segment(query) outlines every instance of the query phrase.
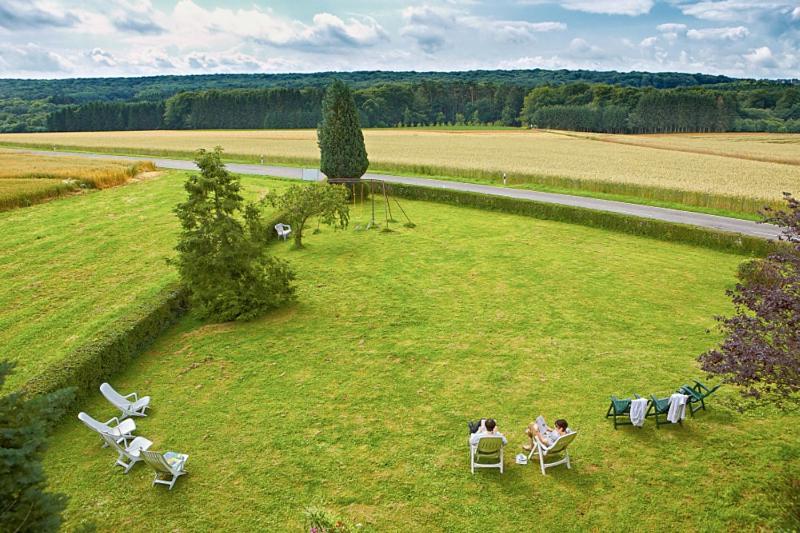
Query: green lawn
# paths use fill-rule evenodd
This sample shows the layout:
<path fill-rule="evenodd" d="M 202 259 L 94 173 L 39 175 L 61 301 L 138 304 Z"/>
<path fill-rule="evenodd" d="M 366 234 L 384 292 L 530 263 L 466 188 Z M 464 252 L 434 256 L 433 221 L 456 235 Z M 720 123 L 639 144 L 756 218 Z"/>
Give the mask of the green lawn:
<path fill-rule="evenodd" d="M 0 344 L 3 348 L 3 356 L 19 363 L 7 384 L 9 388 L 14 388 L 45 368 L 47 364 L 63 356 L 125 314 L 136 303 L 152 297 L 167 284 L 178 278 L 164 260 L 172 254 L 179 223 L 170 210 L 186 195 L 182 187 L 186 174 L 172 171 L 155 178 L 101 191 L 93 191 L 39 205 L 0 213 Z M 243 184 L 254 194 L 260 189 L 286 187 L 284 180 L 246 179 Z"/>
<path fill-rule="evenodd" d="M 614 428 L 603 418 L 610 394 L 667 394 L 691 378 L 701 377 L 694 358 L 715 343 L 713 315 L 731 311 L 725 294 L 741 257 L 571 225 L 406 200 L 402 203 L 418 227 L 387 233 L 348 230 L 307 236 L 305 250 L 293 251 L 283 242 L 272 249 L 292 262 L 298 274 L 298 303 L 250 323 L 203 324 L 186 317 L 112 382 L 122 391 L 152 395 L 151 416 L 137 420 L 138 433 L 154 441 L 154 449 L 189 453 L 188 474 L 171 491 L 151 485 L 152 473 L 139 464 L 126 476 L 113 466 L 115 455 L 71 415 L 55 434 L 45 461 L 51 487 L 72 497 L 66 515 L 68 530 L 93 520 L 103 530 L 291 530 L 301 524 L 303 507 L 319 503 L 374 530 L 457 531 L 482 530 L 691 530 L 774 529 L 787 523 L 785 475 L 799 476 L 800 416 L 767 412 L 740 415 L 721 404 L 735 392 L 723 388 L 708 409 L 679 427 Z M 580 433 L 572 449 L 573 469 L 555 468 L 544 478 L 535 467 L 513 465 L 525 425 L 538 415 L 566 418 Z M 469 474 L 466 420 L 493 415 L 509 439 L 505 474 L 489 471 Z M 148 233 L 137 224 L 110 225 L 121 244 L 135 250 L 121 264 L 109 259 L 109 270 L 148 270 L 152 288 L 172 276 L 164 267 L 142 268 Z M 61 202 L 53 202 L 50 219 L 40 216 L 42 227 L 56 228 L 66 242 L 87 237 L 81 224 L 55 224 Z M 156 265 L 169 250 L 168 208 L 154 208 L 148 227 L 161 224 Z M 117 413 L 98 394 L 81 407 L 101 420 Z M 366 220 L 366 212 L 357 207 L 351 228 Z M 81 197 L 89 209 L 99 195 Z M 125 198 L 127 188 L 105 192 Z M 107 218 L 98 207 L 93 219 Z"/>

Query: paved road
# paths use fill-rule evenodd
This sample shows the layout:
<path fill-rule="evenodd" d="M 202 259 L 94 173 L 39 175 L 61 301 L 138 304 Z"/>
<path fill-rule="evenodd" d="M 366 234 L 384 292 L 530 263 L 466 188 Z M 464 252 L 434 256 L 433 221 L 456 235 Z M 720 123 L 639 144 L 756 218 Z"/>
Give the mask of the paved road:
<path fill-rule="evenodd" d="M 528 190 L 426 178 L 397 176 L 383 174 L 367 173 L 366 178 L 382 179 L 388 183 L 400 183 L 481 193 L 579 207 L 697 226 L 758 237 L 773 239 L 780 233 L 776 226 L 720 216 L 607 200 L 579 196 L 532 191 Z M 226 167 L 231 171 L 236 173 L 296 179 L 302 179 L 302 169 L 294 167 L 272 166 L 249 164 L 227 163 Z M 158 167 L 172 169 L 193 170 L 197 168 L 193 161 L 142 156 L 141 158 L 153 161 Z M 133 157 L 77 152 L 68 152 L 24 150 L 29 153 L 53 156 L 73 156 L 104 159 L 134 159 Z"/>

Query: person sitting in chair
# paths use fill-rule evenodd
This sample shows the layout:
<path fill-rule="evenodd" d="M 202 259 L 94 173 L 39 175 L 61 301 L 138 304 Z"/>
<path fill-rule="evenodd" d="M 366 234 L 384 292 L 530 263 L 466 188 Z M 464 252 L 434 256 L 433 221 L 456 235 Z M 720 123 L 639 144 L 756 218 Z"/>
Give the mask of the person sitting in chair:
<path fill-rule="evenodd" d="M 475 446 L 482 437 L 501 437 L 504 446 L 507 444 L 507 440 L 505 436 L 497 430 L 495 419 L 488 418 L 481 421 L 481 424 L 477 431 L 471 434 L 469 441 L 471 445 Z"/>
<path fill-rule="evenodd" d="M 562 436 L 567 434 L 568 430 L 568 422 L 564 419 L 559 419 L 555 421 L 555 428 L 551 428 L 545 424 L 543 418 L 533 422 L 526 428 L 525 432 L 531 443 L 523 445 L 523 449 L 529 451 L 533 449 L 534 443 L 535 436 L 547 447 L 551 446 Z"/>

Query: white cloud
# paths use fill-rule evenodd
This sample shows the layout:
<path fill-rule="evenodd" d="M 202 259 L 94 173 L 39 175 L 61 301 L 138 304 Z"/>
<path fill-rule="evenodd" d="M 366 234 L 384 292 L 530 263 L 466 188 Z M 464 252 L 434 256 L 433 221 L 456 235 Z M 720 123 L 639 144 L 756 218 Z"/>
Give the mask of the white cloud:
<path fill-rule="evenodd" d="M 656 28 L 659 32 L 666 33 L 681 33 L 686 31 L 687 27 L 685 24 L 677 23 L 664 23 L 657 26 Z"/>
<path fill-rule="evenodd" d="M 796 7 L 792 11 L 790 16 L 791 20 L 800 20 L 800 7 Z"/>
<path fill-rule="evenodd" d="M 773 54 L 771 48 L 764 46 L 753 50 L 746 54 L 744 54 L 744 57 L 750 65 L 762 68 L 774 68 L 778 66 L 776 59 Z"/>
<path fill-rule="evenodd" d="M 95 48 L 86 54 L 89 58 L 95 65 L 107 67 L 114 67 L 118 64 L 116 60 L 112 54 L 99 48 Z"/>
<path fill-rule="evenodd" d="M 81 19 L 71 10 L 61 9 L 55 5 L 45 3 L 37 0 L 25 2 L 18 0 L 5 0 L 0 5 L 0 27 L 10 30 L 36 30 L 46 28 L 59 28 L 75 26 Z"/>
<path fill-rule="evenodd" d="M 499 41 L 521 43 L 534 40 L 537 33 L 567 30 L 567 25 L 561 22 L 551 21 L 532 22 L 525 20 L 506 20 L 480 17 L 474 16 L 459 8 L 444 6 L 419 5 L 404 8 L 401 13 L 404 24 L 399 31 L 401 35 L 415 40 L 420 48 L 430 55 L 444 47 L 448 36 L 461 30 L 469 30 L 473 36 L 486 36 Z"/>
<path fill-rule="evenodd" d="M 562 0 L 558 3 L 551 0 L 521 0 L 517 3 L 525 5 L 533 5 L 555 3 L 564 8 L 570 10 L 598 14 L 621 15 L 636 16 L 649 13 L 655 2 L 654 0 Z"/>
<path fill-rule="evenodd" d="M 701 29 L 689 29 L 686 34 L 689 39 L 698 40 L 738 40 L 746 38 L 750 33 L 748 29 L 742 26 L 736 27 L 709 28 Z"/>
<path fill-rule="evenodd" d="M 595 45 L 590 44 L 585 40 L 581 38 L 575 38 L 570 42 L 569 51 L 573 57 L 590 58 L 601 58 L 606 56 L 602 49 Z"/>
<path fill-rule="evenodd" d="M 325 52 L 330 47 L 357 47 L 372 46 L 387 38 L 385 30 L 371 17 L 351 17 L 345 21 L 337 16 L 329 13 L 317 13 L 310 24 L 277 16 L 270 10 L 263 10 L 255 6 L 250 9 L 235 9 L 221 8 L 207 9 L 189 0 L 180 0 L 175 6 L 172 17 L 177 27 L 175 33 L 180 39 L 180 44 L 187 46 L 202 40 L 198 39 L 198 34 L 204 34 L 213 39 L 221 39 L 229 41 L 231 37 L 251 39 L 261 44 L 283 47 L 320 50 Z"/>
<path fill-rule="evenodd" d="M 772 12 L 790 11 L 797 4 L 791 1 L 765 0 L 703 0 L 695 3 L 683 3 L 679 6 L 684 14 L 705 20 L 722 22 L 745 21 L 752 21 L 762 17 L 765 13 Z"/>
<path fill-rule="evenodd" d="M 658 40 L 658 38 L 653 36 L 651 36 L 644 39 L 640 42 L 640 46 L 644 48 L 649 48 L 655 46 Z"/>
<path fill-rule="evenodd" d="M 0 57 L 8 70 L 14 72 L 48 73 L 53 72 L 69 72 L 73 65 L 65 58 L 58 54 L 43 48 L 33 43 L 28 43 L 21 46 L 7 45 L 0 45 Z"/>

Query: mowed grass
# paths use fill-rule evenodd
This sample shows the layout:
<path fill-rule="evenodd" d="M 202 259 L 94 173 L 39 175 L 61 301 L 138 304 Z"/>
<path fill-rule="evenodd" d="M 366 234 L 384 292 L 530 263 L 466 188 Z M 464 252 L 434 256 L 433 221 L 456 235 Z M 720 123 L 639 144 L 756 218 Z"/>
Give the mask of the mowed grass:
<path fill-rule="evenodd" d="M 790 134 L 738 134 L 658 136 L 658 142 L 651 136 L 598 136 L 614 142 L 599 142 L 592 136 L 559 132 L 515 130 L 453 130 L 409 129 L 368 129 L 364 132 L 372 170 L 442 176 L 502 184 L 502 174 L 507 173 L 511 185 L 558 191 L 578 190 L 587 194 L 608 195 L 656 205 L 683 205 L 752 215 L 767 203 L 779 202 L 783 191 L 800 193 L 800 146 Z M 89 150 L 189 157 L 195 148 L 222 145 L 231 159 L 282 164 L 314 165 L 319 157 L 315 130 L 216 130 L 210 131 L 77 132 L 72 133 L 0 134 L 0 143 L 26 143 L 42 147 L 56 146 Z"/>
<path fill-rule="evenodd" d="M 0 211 L 27 206 L 52 198 L 65 195 L 86 188 L 102 189 L 120 185 L 143 172 L 156 170 L 152 162 L 140 161 L 90 160 L 83 158 L 50 157 L 4 150 L 0 150 Z"/>
<path fill-rule="evenodd" d="M 293 252 L 289 243 L 274 245 L 275 253 L 291 261 L 298 273 L 298 303 L 249 323 L 203 324 L 186 317 L 112 382 L 120 390 L 153 396 L 150 416 L 137 420 L 138 433 L 154 441 L 154 450 L 189 453 L 188 472 L 171 491 L 151 486 L 152 471 L 139 464 L 126 476 L 113 466 L 115 455 L 71 415 L 54 436 L 45 463 L 51 487 L 72 497 L 66 514 L 67 530 L 94 521 L 105 530 L 299 530 L 304 506 L 318 503 L 375 531 L 510 531 L 557 527 L 564 530 L 641 531 L 772 529 L 788 523 L 784 478 L 798 475 L 799 415 L 767 411 L 742 416 L 722 405 L 735 392 L 724 388 L 709 403 L 709 410 L 677 427 L 614 430 L 604 416 L 610 394 L 668 394 L 689 379 L 701 376 L 694 358 L 716 342 L 713 315 L 732 311 L 725 294 L 742 257 L 566 224 L 405 200 L 403 206 L 418 226 L 389 233 L 352 230 L 367 221 L 368 212 L 357 206 L 350 230 L 308 235 L 305 249 Z M 580 433 L 572 449 L 573 469 L 556 468 L 543 477 L 535 466 L 513 465 L 525 425 L 538 415 L 566 418 Z M 466 420 L 493 415 L 511 442 L 506 451 L 506 472 L 468 472 Z M 117 413 L 97 394 L 80 407 L 103 421 Z"/>
<path fill-rule="evenodd" d="M 8 388 L 14 388 L 46 368 L 48 364 L 62 357 L 124 315 L 133 306 L 153 296 L 178 276 L 165 263 L 176 242 L 179 225 L 172 208 L 186 197 L 182 186 L 186 173 L 171 172 L 111 189 L 96 191 L 25 209 L 0 213 L 0 344 L 3 348 L 3 357 L 16 362 L 18 366 L 7 382 Z M 245 179 L 244 183 L 251 195 L 270 188 L 283 188 L 286 182 L 264 179 Z"/>

